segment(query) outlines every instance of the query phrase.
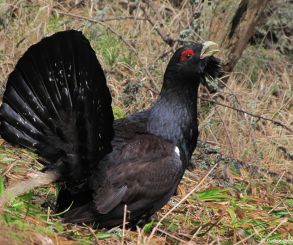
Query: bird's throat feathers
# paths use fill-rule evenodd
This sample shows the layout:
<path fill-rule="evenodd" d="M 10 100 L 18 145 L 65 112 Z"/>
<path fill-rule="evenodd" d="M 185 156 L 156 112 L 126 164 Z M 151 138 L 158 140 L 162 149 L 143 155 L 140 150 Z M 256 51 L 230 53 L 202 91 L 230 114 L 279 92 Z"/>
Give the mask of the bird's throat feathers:
<path fill-rule="evenodd" d="M 187 156 L 194 149 L 186 149 L 186 146 L 197 139 L 198 134 L 197 123 L 197 94 L 199 85 L 199 81 L 183 81 L 185 82 L 178 81 L 178 86 L 164 86 L 159 97 L 159 98 L 150 111 L 150 116 L 147 125 L 147 131 L 152 134 L 156 135 L 165 139 L 186 150 Z M 165 85 L 169 82 L 173 83 L 177 81 L 164 81 Z"/>

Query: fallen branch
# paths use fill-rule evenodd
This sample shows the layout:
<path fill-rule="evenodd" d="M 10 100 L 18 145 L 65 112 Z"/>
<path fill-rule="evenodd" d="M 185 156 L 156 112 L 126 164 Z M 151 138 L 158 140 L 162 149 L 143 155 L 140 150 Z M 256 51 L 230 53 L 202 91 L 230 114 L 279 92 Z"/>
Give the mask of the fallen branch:
<path fill-rule="evenodd" d="M 201 96 L 199 96 L 199 98 L 205 101 L 207 101 L 213 104 L 215 104 L 231 109 L 239 112 L 244 113 L 248 115 L 259 119 L 262 120 L 268 121 L 272 123 L 277 126 L 283 127 L 284 128 L 290 132 L 293 133 L 293 129 L 292 129 L 288 126 L 279 121 L 271 119 L 255 114 L 245 111 L 241 109 L 236 108 L 232 106 L 230 106 L 226 104 L 221 103 L 217 101 L 205 98 L 204 98 Z"/>
<path fill-rule="evenodd" d="M 287 158 L 290 160 L 293 160 L 293 152 L 289 151 L 286 147 L 275 142 L 272 142 L 273 144 L 277 146 L 277 150 L 280 150 L 285 156 Z"/>
<path fill-rule="evenodd" d="M 216 160 L 217 164 L 221 164 L 221 162 L 225 163 L 223 164 L 234 165 L 238 171 L 242 168 L 246 170 L 250 173 L 253 174 L 258 173 L 262 175 L 267 175 L 275 179 L 279 179 L 279 178 L 281 174 L 279 173 L 274 172 L 262 167 L 258 166 L 239 160 L 224 155 L 219 152 L 218 150 L 211 147 L 207 143 L 200 140 L 198 140 L 198 145 L 197 149 L 202 151 L 203 156 L 204 155 L 215 155 Z M 283 178 L 287 183 L 293 183 L 293 176 L 288 174 L 286 175 L 282 172 Z"/>

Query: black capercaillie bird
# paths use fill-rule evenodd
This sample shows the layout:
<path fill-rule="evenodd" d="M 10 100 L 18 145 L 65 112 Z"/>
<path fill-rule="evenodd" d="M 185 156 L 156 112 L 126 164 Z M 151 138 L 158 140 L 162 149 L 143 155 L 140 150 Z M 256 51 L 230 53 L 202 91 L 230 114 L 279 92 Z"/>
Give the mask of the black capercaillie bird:
<path fill-rule="evenodd" d="M 9 76 L 0 111 L 0 134 L 7 141 L 30 149 L 38 154 L 40 162 L 44 164 L 44 170 L 32 179 L 11 187 L 0 197 L 0 207 L 12 197 L 38 186 L 54 182 L 60 182 L 61 186 L 56 205 L 58 213 L 70 207 L 63 217 L 65 222 L 80 223 L 94 223 L 100 227 L 110 227 L 122 224 L 125 206 L 128 211 L 127 220 L 130 226 L 142 225 L 148 218 L 166 204 L 175 191 L 184 173 L 196 145 L 198 135 L 197 120 L 197 96 L 199 84 L 208 77 L 215 78 L 219 76 L 221 71 L 219 60 L 212 55 L 217 51 L 215 43 L 209 42 L 184 46 L 175 52 L 166 68 L 162 90 L 158 99 L 151 108 L 119 120 L 114 121 L 111 105 L 111 97 L 103 71 L 90 44 L 81 32 L 71 30 L 57 33 L 42 40 L 29 48 L 18 62 L 14 70 Z"/>

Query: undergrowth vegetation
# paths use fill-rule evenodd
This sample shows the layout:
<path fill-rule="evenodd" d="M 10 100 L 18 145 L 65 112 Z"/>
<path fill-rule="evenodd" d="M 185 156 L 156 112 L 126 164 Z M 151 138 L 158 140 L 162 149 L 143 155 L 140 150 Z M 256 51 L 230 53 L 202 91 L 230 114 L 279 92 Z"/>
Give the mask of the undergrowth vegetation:
<path fill-rule="evenodd" d="M 187 171 L 175 195 L 165 207 L 142 229 L 135 231 L 125 230 L 119 227 L 108 230 L 94 230 L 90 227 L 66 224 L 53 212 L 58 186 L 52 185 L 45 188 L 39 188 L 14 200 L 1 211 L 0 220 L 0 244 L 122 244 L 258 244 L 293 243 L 293 197 L 292 192 L 293 174 L 293 135 L 292 131 L 293 125 L 293 74 L 291 60 L 277 48 L 254 41 L 246 50 L 228 80 L 217 93 L 211 94 L 204 88 L 200 89 L 199 108 L 199 119 L 200 141 L 193 157 L 193 168 Z M 162 39 L 156 30 L 175 39 L 187 36 L 189 40 L 201 40 L 200 36 L 190 30 L 191 19 L 200 1 L 185 1 L 179 8 L 166 1 L 152 1 L 151 7 L 147 9 L 143 2 L 127 4 L 123 1 L 76 1 L 70 0 L 50 1 L 0 0 L 0 80 L 3 93 L 6 79 L 17 61 L 29 46 L 46 36 L 58 31 L 74 28 L 83 31 L 91 43 L 105 71 L 109 87 L 112 93 L 115 118 L 120 118 L 131 113 L 149 107 L 158 96 L 165 67 L 173 51 Z M 33 153 L 10 145 L 1 140 L 0 151 L 0 194 L 4 191 L 5 187 L 13 183 L 27 178 L 27 174 L 42 169 Z M 150 18 L 154 21 L 154 26 L 146 19 Z M 188 35 L 183 31 L 188 29 Z"/>

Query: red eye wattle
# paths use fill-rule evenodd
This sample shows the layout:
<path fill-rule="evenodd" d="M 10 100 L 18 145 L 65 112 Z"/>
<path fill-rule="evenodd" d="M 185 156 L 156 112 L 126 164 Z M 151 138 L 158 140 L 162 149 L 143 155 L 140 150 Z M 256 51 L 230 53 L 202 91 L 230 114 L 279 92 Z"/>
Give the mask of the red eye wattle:
<path fill-rule="evenodd" d="M 182 62 L 190 57 L 195 55 L 195 53 L 192 49 L 188 49 L 183 51 L 182 52 L 180 58 L 180 62 Z"/>

